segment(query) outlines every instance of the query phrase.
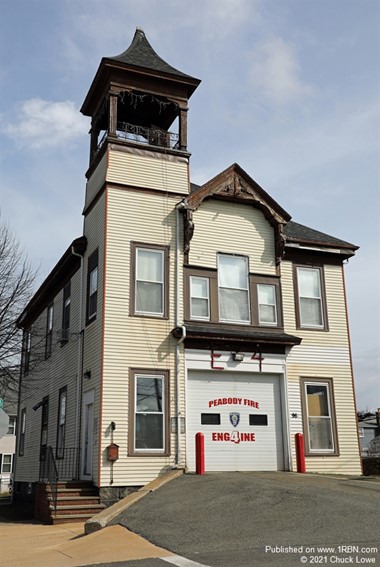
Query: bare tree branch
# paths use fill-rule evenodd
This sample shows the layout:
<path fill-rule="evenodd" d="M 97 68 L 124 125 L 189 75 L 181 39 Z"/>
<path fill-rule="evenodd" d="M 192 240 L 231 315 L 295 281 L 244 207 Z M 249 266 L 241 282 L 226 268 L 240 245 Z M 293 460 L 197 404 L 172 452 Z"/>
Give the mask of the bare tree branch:
<path fill-rule="evenodd" d="M 36 274 L 29 262 L 17 239 L 0 217 L 0 397 L 4 397 L 6 392 L 10 393 L 17 392 L 21 357 L 22 333 L 16 326 L 16 321 L 25 306 L 32 296 Z"/>

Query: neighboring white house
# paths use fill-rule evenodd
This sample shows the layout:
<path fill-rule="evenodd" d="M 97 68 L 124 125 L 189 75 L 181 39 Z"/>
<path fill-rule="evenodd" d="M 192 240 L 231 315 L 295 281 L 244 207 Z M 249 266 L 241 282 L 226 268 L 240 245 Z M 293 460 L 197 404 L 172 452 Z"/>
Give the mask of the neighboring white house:
<path fill-rule="evenodd" d="M 8 402 L 6 399 L 4 402 L 4 410 L 9 418 L 9 423 L 7 432 L 2 436 L 0 438 L 0 492 L 9 492 L 12 486 L 13 468 L 16 443 L 16 430 L 17 408 L 17 404 Z"/>
<path fill-rule="evenodd" d="M 156 54 L 139 28 L 130 47 L 119 56 L 103 58 L 80 111 L 91 118 L 90 160 L 85 194 L 83 235 L 73 241 L 19 317 L 18 324 L 24 335 L 15 480 L 15 493 L 20 496 L 33 495 L 34 485 L 43 477 L 47 458 L 68 477 L 90 481 L 104 493 L 113 493 L 116 498 L 173 468 L 195 469 L 194 438 L 198 431 L 205 435 L 206 471 L 294 470 L 296 466 L 294 434 L 304 433 L 307 471 L 319 473 L 361 474 L 344 278 L 344 262 L 355 255 L 358 246 L 300 224 L 236 163 L 198 187 L 190 182 L 190 154 L 187 148 L 187 103 L 201 81 L 172 68 Z M 209 132 L 210 154 L 214 146 Z"/>

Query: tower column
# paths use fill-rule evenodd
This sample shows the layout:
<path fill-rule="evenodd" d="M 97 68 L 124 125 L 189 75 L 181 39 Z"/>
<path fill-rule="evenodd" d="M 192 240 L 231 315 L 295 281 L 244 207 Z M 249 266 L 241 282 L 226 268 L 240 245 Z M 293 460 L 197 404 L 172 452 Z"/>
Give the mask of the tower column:
<path fill-rule="evenodd" d="M 186 107 L 182 107 L 180 108 L 179 119 L 179 149 L 182 150 L 186 150 L 187 148 L 187 116 L 188 108 Z"/>
<path fill-rule="evenodd" d="M 116 138 L 117 122 L 117 110 L 118 94 L 114 92 L 110 92 L 109 95 L 109 135 L 111 136 L 115 136 Z"/>

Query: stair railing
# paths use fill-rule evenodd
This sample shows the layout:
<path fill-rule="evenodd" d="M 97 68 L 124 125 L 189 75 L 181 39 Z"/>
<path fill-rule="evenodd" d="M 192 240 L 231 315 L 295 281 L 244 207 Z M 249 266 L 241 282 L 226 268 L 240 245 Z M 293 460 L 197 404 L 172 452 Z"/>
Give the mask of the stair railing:
<path fill-rule="evenodd" d="M 57 505 L 58 485 L 58 479 L 59 479 L 57 466 L 55 461 L 53 449 L 51 446 L 47 446 L 44 451 L 43 460 L 41 460 L 40 479 L 44 479 L 48 481 L 50 487 L 51 495 L 54 507 L 54 511 L 56 512 Z"/>

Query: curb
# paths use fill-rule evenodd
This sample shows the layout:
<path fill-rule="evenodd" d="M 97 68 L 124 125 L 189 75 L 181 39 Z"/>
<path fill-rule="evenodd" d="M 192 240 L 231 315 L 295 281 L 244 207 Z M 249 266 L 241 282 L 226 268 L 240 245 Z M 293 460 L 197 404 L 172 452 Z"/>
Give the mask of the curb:
<path fill-rule="evenodd" d="M 158 477 L 141 488 L 137 491 L 132 493 L 113 505 L 97 514 L 85 522 L 84 527 L 84 533 L 87 535 L 102 529 L 106 527 L 116 516 L 148 494 L 156 490 L 168 482 L 184 474 L 184 470 L 180 469 L 175 469 L 169 471 Z"/>

